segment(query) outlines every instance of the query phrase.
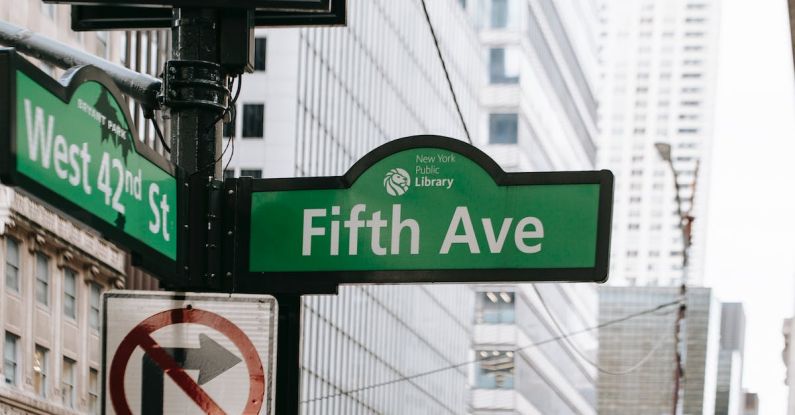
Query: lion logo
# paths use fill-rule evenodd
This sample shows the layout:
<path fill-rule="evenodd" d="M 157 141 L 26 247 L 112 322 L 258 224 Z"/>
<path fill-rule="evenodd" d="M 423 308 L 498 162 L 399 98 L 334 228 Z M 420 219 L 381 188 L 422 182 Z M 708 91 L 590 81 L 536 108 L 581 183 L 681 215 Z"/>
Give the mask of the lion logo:
<path fill-rule="evenodd" d="M 393 168 L 386 173 L 383 183 L 388 194 L 392 196 L 399 196 L 404 194 L 409 188 L 411 179 L 407 171 L 401 168 Z"/>

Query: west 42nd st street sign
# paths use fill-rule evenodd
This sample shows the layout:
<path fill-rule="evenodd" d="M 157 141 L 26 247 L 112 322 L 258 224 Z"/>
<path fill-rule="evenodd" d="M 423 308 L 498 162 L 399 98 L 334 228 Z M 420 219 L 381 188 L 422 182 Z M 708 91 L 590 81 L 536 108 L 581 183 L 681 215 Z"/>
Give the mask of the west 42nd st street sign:
<path fill-rule="evenodd" d="M 417 136 L 393 141 L 367 154 L 342 177 L 294 179 L 241 179 L 238 183 L 241 229 L 251 229 L 240 245 L 243 257 L 236 291 L 254 291 L 264 288 L 289 291 L 290 287 L 331 287 L 341 283 L 471 282 L 490 281 L 605 281 L 607 277 L 613 177 L 609 171 L 524 173 L 506 173 L 483 152 L 458 140 L 434 136 Z"/>
<path fill-rule="evenodd" d="M 175 168 L 162 157 L 140 142 L 132 126 L 126 106 L 114 84 L 104 73 L 94 67 L 82 67 L 70 73 L 63 86 L 9 49 L 0 50 L 0 177 L 5 184 L 17 186 L 98 230 L 110 239 L 137 253 L 145 267 L 162 275 L 174 275 L 177 247 L 177 183 Z"/>

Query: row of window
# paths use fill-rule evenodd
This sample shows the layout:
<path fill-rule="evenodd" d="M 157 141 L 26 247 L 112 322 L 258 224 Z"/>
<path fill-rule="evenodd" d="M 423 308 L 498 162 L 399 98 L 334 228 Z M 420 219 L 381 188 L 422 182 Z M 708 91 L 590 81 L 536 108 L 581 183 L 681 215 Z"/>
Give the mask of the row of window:
<path fill-rule="evenodd" d="M 20 350 L 21 338 L 16 334 L 6 331 L 4 346 L 4 361 L 3 372 L 6 384 L 12 386 L 20 386 Z M 36 394 L 45 399 L 49 398 L 49 378 L 50 374 L 49 349 L 36 344 L 33 356 L 33 387 Z M 63 405 L 69 408 L 74 408 L 76 401 L 76 361 L 64 356 L 62 363 L 60 392 Z M 89 368 L 88 384 L 89 406 L 89 413 L 96 414 L 100 413 L 99 388 L 99 371 L 94 368 Z"/>
<path fill-rule="evenodd" d="M 7 291 L 20 294 L 20 253 L 19 242 L 7 236 L 6 241 L 6 261 L 5 284 Z M 50 258 L 41 252 L 37 252 L 35 270 L 35 297 L 38 304 L 45 306 L 50 306 Z M 77 289 L 77 273 L 71 268 L 63 267 L 63 314 L 69 318 L 76 319 Z M 99 330 L 100 322 L 100 310 L 101 288 L 97 283 L 90 283 L 89 300 L 90 307 L 88 317 L 89 325 L 92 329 Z"/>

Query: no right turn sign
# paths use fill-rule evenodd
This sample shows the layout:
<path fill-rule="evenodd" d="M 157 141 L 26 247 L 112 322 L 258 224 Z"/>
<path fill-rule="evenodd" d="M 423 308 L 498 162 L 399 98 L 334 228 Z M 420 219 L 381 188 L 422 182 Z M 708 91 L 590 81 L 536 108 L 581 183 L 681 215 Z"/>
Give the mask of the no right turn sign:
<path fill-rule="evenodd" d="M 277 312 L 275 299 L 270 296 L 162 293 L 125 291 L 108 293 L 105 297 L 105 342 L 104 353 L 105 383 L 103 401 L 106 414 L 271 414 L 273 407 L 273 381 Z"/>

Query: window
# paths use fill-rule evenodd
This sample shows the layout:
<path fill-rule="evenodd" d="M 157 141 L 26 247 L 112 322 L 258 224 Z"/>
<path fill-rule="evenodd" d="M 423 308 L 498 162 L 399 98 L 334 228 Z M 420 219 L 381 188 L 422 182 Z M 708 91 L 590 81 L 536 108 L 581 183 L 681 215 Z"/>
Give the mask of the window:
<path fill-rule="evenodd" d="M 235 173 L 234 169 L 225 169 L 223 172 L 223 177 L 224 179 L 233 178 L 235 177 Z"/>
<path fill-rule="evenodd" d="M 503 28 L 507 27 L 508 19 L 508 0 L 492 0 L 491 17 L 491 28 Z"/>
<path fill-rule="evenodd" d="M 63 311 L 65 316 L 75 319 L 76 317 L 76 274 L 74 270 L 68 268 L 64 268 L 64 289 L 63 287 L 64 295 L 64 309 Z"/>
<path fill-rule="evenodd" d="M 35 293 L 37 302 L 44 305 L 49 305 L 49 258 L 45 255 L 37 251 L 36 256 L 36 288 Z"/>
<path fill-rule="evenodd" d="M 62 371 L 62 383 L 61 385 L 63 404 L 70 408 L 74 408 L 75 396 L 75 378 L 74 371 L 76 362 L 68 357 L 64 357 Z"/>
<path fill-rule="evenodd" d="M 19 292 L 19 270 L 20 266 L 19 247 L 18 242 L 15 240 L 7 237 L 5 240 L 6 242 L 6 267 L 5 274 L 6 288 L 15 292 Z"/>
<path fill-rule="evenodd" d="M 3 371 L 6 384 L 17 386 L 18 384 L 18 373 L 17 369 L 19 356 L 17 347 L 19 342 L 19 337 L 7 331 L 5 335 L 4 354 L 4 367 Z"/>
<path fill-rule="evenodd" d="M 241 169 L 240 174 L 241 177 L 261 178 L 263 172 L 259 169 Z"/>
<path fill-rule="evenodd" d="M 476 376 L 476 387 L 483 389 L 513 389 L 514 366 L 514 353 L 511 351 L 481 350 L 477 352 L 478 364 Z"/>
<path fill-rule="evenodd" d="M 515 304 L 514 306 L 515 294 L 512 292 L 490 292 L 477 292 L 475 319 L 476 324 L 513 324 L 515 321 Z"/>
<path fill-rule="evenodd" d="M 34 354 L 33 365 L 34 376 L 33 383 L 34 390 L 37 395 L 43 398 L 47 398 L 48 350 L 42 346 L 36 345 Z"/>
<path fill-rule="evenodd" d="M 254 70 L 259 71 L 266 71 L 266 53 L 267 39 L 264 37 L 257 37 L 255 40 L 254 65 Z"/>
<path fill-rule="evenodd" d="M 88 388 L 89 402 L 88 401 L 89 409 L 89 413 L 94 414 L 100 414 L 99 387 L 99 374 L 97 369 L 91 368 L 89 370 Z"/>
<path fill-rule="evenodd" d="M 243 109 L 243 125 L 242 138 L 262 138 L 264 135 L 264 104 L 244 104 Z"/>
<path fill-rule="evenodd" d="M 490 82 L 496 84 L 515 84 L 519 82 L 519 71 L 520 67 L 519 60 L 519 53 L 515 49 L 509 48 L 491 48 L 489 58 L 489 66 Z"/>
<path fill-rule="evenodd" d="M 89 322 L 89 326 L 95 330 L 99 330 L 100 324 L 100 304 L 101 290 L 99 285 L 91 282 L 90 287 L 90 299 Z"/>
<path fill-rule="evenodd" d="M 514 113 L 510 113 L 506 114 L 490 114 L 489 123 L 489 144 L 513 144 L 517 143 L 518 127 L 518 115 Z"/>

